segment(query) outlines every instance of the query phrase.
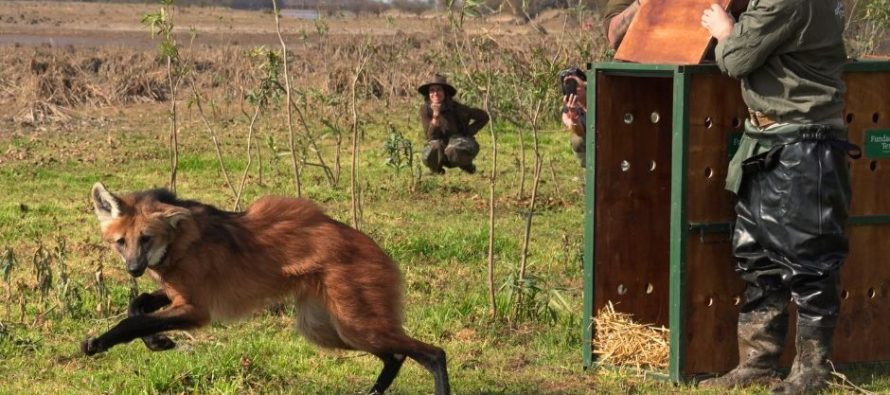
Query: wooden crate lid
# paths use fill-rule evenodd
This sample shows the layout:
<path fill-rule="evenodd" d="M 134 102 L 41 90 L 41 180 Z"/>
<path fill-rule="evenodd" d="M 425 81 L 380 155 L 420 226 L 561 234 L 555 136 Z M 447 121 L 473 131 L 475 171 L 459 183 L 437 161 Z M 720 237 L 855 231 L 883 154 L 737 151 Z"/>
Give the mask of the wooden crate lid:
<path fill-rule="evenodd" d="M 650 0 L 644 3 L 631 23 L 625 36 L 614 57 L 617 60 L 640 63 L 663 64 L 700 64 L 711 46 L 712 39 L 705 28 L 701 26 L 701 16 L 703 11 L 715 3 L 727 9 L 737 10 L 747 5 L 747 0 Z"/>

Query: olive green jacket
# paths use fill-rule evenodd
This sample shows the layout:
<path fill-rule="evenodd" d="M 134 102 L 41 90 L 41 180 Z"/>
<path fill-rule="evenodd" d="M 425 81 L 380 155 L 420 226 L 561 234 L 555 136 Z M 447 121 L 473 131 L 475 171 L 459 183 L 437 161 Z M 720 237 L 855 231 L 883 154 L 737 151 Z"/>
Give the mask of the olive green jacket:
<path fill-rule="evenodd" d="M 608 30 L 608 26 L 612 18 L 616 16 L 633 4 L 637 2 L 637 0 L 609 0 L 605 6 L 605 10 L 603 13 L 603 18 L 605 25 L 607 32 Z"/>
<path fill-rule="evenodd" d="M 839 117 L 843 109 L 843 96 L 845 88 L 841 75 L 846 56 L 843 40 L 843 3 L 838 0 L 751 0 L 746 11 L 741 14 L 729 37 L 719 42 L 715 49 L 715 58 L 720 69 L 727 74 L 741 80 L 743 99 L 749 108 L 763 113 L 781 122 L 806 124 Z"/>

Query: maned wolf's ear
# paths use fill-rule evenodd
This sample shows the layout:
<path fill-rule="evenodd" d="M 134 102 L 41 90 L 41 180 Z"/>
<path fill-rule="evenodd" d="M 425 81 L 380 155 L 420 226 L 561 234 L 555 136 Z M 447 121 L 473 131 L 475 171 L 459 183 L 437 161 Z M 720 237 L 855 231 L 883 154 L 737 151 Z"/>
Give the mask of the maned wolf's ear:
<path fill-rule="evenodd" d="M 175 207 L 165 211 L 161 214 L 164 221 L 166 221 L 172 228 L 176 228 L 179 221 L 188 217 L 191 216 L 191 212 L 185 208 L 179 207 Z"/>
<path fill-rule="evenodd" d="M 91 196 L 97 218 L 99 219 L 101 225 L 104 225 L 110 221 L 120 216 L 120 202 L 117 197 L 111 194 L 102 183 L 98 182 L 93 185 L 91 192 Z"/>

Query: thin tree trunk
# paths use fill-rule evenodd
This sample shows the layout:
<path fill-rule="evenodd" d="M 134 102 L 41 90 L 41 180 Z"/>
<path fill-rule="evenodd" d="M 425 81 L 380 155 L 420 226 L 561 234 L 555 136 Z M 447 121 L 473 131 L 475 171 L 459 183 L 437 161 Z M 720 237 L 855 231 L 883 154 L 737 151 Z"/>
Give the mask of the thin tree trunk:
<path fill-rule="evenodd" d="M 560 200 L 563 200 L 561 190 L 559 179 L 556 175 L 552 157 L 548 158 L 548 165 L 551 175 L 556 193 Z"/>
<path fill-rule="evenodd" d="M 525 151 L 524 137 L 521 125 L 518 129 L 519 142 L 520 150 L 520 165 L 519 184 L 518 193 L 516 198 L 519 202 L 524 196 L 524 186 L 526 174 Z"/>
<path fill-rule="evenodd" d="M 277 35 L 282 48 L 282 62 L 285 80 L 286 96 L 286 106 L 287 122 L 292 168 L 294 180 L 295 193 L 296 197 L 301 197 L 301 175 L 300 168 L 297 163 L 297 158 L 295 144 L 295 135 L 292 124 L 291 102 L 291 94 L 290 79 L 288 71 L 287 48 L 282 36 L 280 28 L 280 23 L 279 12 L 276 0 L 272 0 L 276 29 Z"/>
<path fill-rule="evenodd" d="M 525 290 L 523 287 L 527 269 L 528 250 L 530 242 L 532 228 L 532 224 L 543 162 L 543 160 L 540 150 L 538 131 L 538 119 L 543 102 L 543 99 L 538 99 L 535 105 L 535 109 L 532 117 L 533 145 L 535 160 L 533 188 L 526 221 L 526 225 L 521 256 L 520 273 L 519 271 L 518 282 L 519 288 L 517 294 L 517 298 L 511 314 L 511 320 L 517 320 L 523 301 Z"/>
<path fill-rule="evenodd" d="M 179 153 L 178 144 L 178 127 L 177 120 L 176 97 L 176 84 L 174 83 L 172 59 L 168 55 L 167 60 L 167 69 L 168 81 L 171 91 L 171 95 L 170 100 L 171 104 L 170 108 L 171 122 L 170 140 L 171 146 L 171 168 L 170 189 L 175 195 L 176 191 L 176 186 L 178 166 L 178 157 Z"/>
<path fill-rule="evenodd" d="M 335 156 L 333 165 L 334 167 L 331 173 L 334 185 L 339 183 L 342 167 L 342 160 L 343 132 L 339 125 L 335 123 L 335 121 L 322 120 L 322 123 L 334 132 L 335 140 Z"/>
<path fill-rule="evenodd" d="M 264 185 L 263 176 L 263 168 L 262 153 L 263 147 L 261 143 L 258 141 L 256 143 L 256 152 L 258 167 L 258 176 L 257 185 Z M 259 137 L 254 137 L 255 139 L 259 140 Z"/>
<path fill-rule="evenodd" d="M 533 188 L 527 212 L 525 231 L 521 256 L 521 261 L 518 282 L 519 288 L 517 293 L 517 297 L 511 316 L 513 321 L 518 319 L 519 311 L 523 303 L 523 297 L 525 292 L 523 286 L 527 270 L 527 261 L 532 229 L 532 222 L 535 210 L 538 189 L 543 161 L 536 153 Z"/>
<path fill-rule="evenodd" d="M 498 314 L 496 297 L 495 276 L 495 234 L 496 192 L 497 170 L 497 139 L 492 121 L 488 123 L 491 138 L 492 152 L 492 164 L 489 182 L 489 223 L 488 254 L 488 277 L 487 279 L 489 291 L 490 315 L 492 319 L 496 319 Z M 487 86 L 485 91 L 484 104 L 485 111 L 490 114 L 490 92 L 491 78 L 487 78 Z"/>
<path fill-rule="evenodd" d="M 334 170 L 334 185 L 338 184 L 340 179 L 342 165 L 341 164 L 342 142 L 342 134 L 340 130 L 337 130 L 336 137 L 335 151 Z"/>
<path fill-rule="evenodd" d="M 261 105 L 257 105 L 254 113 L 250 120 L 248 129 L 247 156 L 247 163 L 244 170 L 235 199 L 234 207 L 240 207 L 240 201 L 245 185 L 246 181 L 252 162 L 252 147 L 253 133 L 256 121 L 260 113 Z"/>
<path fill-rule="evenodd" d="M 360 60 L 350 85 L 352 121 L 352 136 L 353 140 L 352 153 L 351 186 L 352 210 L 352 226 L 356 229 L 360 229 L 361 224 L 360 211 L 360 193 L 357 186 L 358 178 L 358 161 L 360 154 L 360 146 L 359 141 L 360 137 L 357 107 L 356 86 L 359 78 L 365 66 L 368 56 L 365 52 L 369 44 L 366 42 L 359 49 L 359 54 Z"/>

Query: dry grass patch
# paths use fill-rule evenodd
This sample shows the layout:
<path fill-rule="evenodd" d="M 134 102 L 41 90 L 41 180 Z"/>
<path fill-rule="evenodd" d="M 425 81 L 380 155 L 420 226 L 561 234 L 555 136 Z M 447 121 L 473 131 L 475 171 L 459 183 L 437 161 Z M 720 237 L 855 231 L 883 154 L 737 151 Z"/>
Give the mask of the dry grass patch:
<path fill-rule="evenodd" d="M 594 319 L 596 334 L 594 341 L 594 349 L 601 363 L 618 366 L 630 367 L 649 370 L 664 370 L 668 368 L 669 354 L 669 330 L 663 327 L 659 327 L 649 324 L 642 324 L 634 321 L 632 314 L 617 312 L 610 301 L 605 307 L 600 310 Z"/>

